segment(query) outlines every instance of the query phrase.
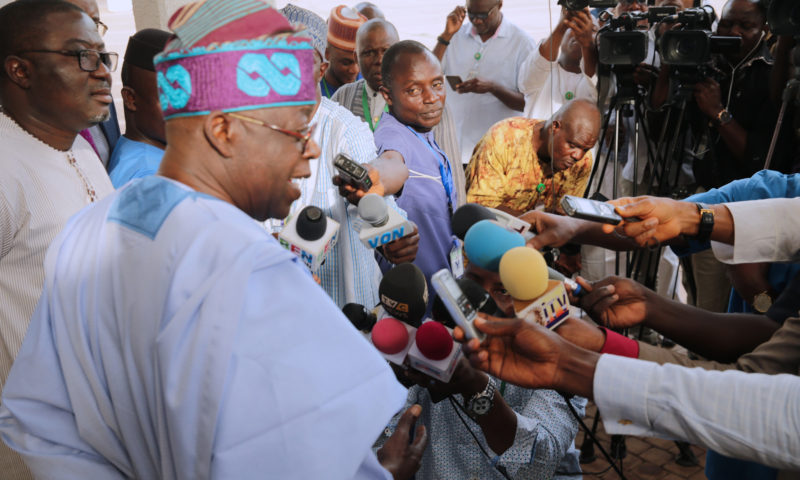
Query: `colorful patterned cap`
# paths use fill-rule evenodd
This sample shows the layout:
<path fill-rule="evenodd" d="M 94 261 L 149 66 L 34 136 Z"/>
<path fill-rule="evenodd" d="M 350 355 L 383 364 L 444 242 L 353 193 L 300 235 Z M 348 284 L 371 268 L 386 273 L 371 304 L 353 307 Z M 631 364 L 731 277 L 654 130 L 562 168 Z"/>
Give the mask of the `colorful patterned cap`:
<path fill-rule="evenodd" d="M 312 44 L 322 58 L 324 58 L 326 45 L 327 25 L 324 19 L 312 11 L 302 8 L 292 4 L 288 4 L 279 11 L 286 17 L 295 28 L 301 29 L 305 29 L 304 33 L 308 34 L 311 38 Z"/>
<path fill-rule="evenodd" d="M 263 0 L 199 0 L 179 8 L 167 24 L 175 36 L 154 60 L 157 75 L 160 103 L 166 119 L 180 116 L 203 115 L 215 110 L 234 111 L 286 106 L 315 104 L 316 98 L 313 48 L 309 38 L 295 31 L 285 17 Z"/>
<path fill-rule="evenodd" d="M 327 41 L 329 45 L 333 46 L 342 50 L 354 52 L 356 48 L 356 34 L 359 27 L 368 20 L 356 10 L 343 5 L 332 8 L 328 23 Z"/>

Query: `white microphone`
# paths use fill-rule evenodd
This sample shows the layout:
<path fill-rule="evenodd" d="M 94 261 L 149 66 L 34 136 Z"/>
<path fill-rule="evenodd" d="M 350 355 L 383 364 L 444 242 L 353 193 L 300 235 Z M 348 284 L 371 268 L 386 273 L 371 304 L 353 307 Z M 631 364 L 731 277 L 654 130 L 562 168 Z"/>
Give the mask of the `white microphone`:
<path fill-rule="evenodd" d="M 388 207 L 384 198 L 376 194 L 366 194 L 358 203 L 358 213 L 363 223 L 359 232 L 359 237 L 363 244 L 368 248 L 374 249 L 408 235 L 414 231 L 415 227 L 414 223 L 405 219 L 394 209 Z"/>
<path fill-rule="evenodd" d="M 336 244 L 339 228 L 339 223 L 329 218 L 317 206 L 307 206 L 295 215 L 290 217 L 278 237 L 280 244 L 298 256 L 312 272 L 317 272 L 324 261 L 326 253 Z"/>

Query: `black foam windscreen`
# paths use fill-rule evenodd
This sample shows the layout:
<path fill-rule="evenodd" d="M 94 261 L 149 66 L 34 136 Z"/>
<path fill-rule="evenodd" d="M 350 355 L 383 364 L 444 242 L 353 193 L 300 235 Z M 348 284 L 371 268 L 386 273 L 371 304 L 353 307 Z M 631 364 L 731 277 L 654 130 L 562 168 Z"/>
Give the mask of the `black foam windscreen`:
<path fill-rule="evenodd" d="M 376 316 L 362 305 L 355 303 L 348 303 L 342 307 L 342 312 L 358 330 L 370 332 L 374 326 L 377 320 Z"/>
<path fill-rule="evenodd" d="M 427 283 L 423 272 L 417 267 L 410 263 L 403 263 L 396 266 L 385 273 L 380 283 L 379 288 L 380 301 L 385 310 L 395 318 L 415 327 L 419 327 L 427 309 L 428 295 Z"/>
<path fill-rule="evenodd" d="M 296 227 L 297 234 L 303 239 L 309 241 L 315 241 L 323 236 L 327 228 L 327 217 L 317 206 L 308 206 L 299 211 Z"/>
<path fill-rule="evenodd" d="M 454 235 L 463 241 L 467 232 L 472 225 L 482 220 L 496 220 L 496 216 L 490 210 L 483 206 L 475 203 L 468 203 L 455 210 L 451 218 L 451 228 Z"/>
<path fill-rule="evenodd" d="M 462 290 L 472 306 L 478 311 L 484 313 L 495 316 L 503 317 L 504 315 L 488 292 L 482 288 L 479 284 L 470 278 L 463 277 L 456 280 Z M 433 319 L 441 323 L 450 328 L 454 328 L 456 325 L 452 317 L 439 296 L 437 295 L 433 299 L 432 312 Z"/>

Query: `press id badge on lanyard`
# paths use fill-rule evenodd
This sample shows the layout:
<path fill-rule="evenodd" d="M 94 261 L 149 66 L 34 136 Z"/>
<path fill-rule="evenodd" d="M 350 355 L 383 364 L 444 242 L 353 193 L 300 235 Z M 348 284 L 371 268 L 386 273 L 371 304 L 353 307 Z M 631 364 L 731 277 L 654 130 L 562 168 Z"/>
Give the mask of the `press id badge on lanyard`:
<path fill-rule="evenodd" d="M 464 273 L 465 268 L 464 267 L 463 242 L 453 235 L 452 240 L 452 244 L 450 252 L 450 260 L 451 272 L 455 278 L 460 278 Z"/>

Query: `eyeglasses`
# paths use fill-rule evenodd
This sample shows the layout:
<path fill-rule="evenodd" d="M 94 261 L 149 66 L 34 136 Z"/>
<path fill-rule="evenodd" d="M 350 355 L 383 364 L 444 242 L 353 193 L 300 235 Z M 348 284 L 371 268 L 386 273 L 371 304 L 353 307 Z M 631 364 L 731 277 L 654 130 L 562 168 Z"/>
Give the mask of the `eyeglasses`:
<path fill-rule="evenodd" d="M 18 56 L 25 53 L 52 53 L 67 56 L 72 56 L 78 58 L 79 67 L 84 71 L 89 72 L 93 72 L 99 69 L 101 61 L 107 67 L 110 72 L 115 71 L 118 63 L 118 54 L 110 52 L 100 52 L 95 50 L 85 49 L 76 51 L 58 50 L 49 50 L 39 49 L 37 50 L 27 50 L 18 52 Z"/>
<path fill-rule="evenodd" d="M 305 152 L 309 141 L 313 132 L 313 126 L 309 126 L 301 131 L 287 130 L 272 124 L 268 124 L 260 120 L 240 114 L 227 112 L 227 114 L 235 118 L 237 118 L 246 122 L 253 123 L 265 127 L 296 139 L 300 145 L 301 149 L 301 152 Z"/>
<path fill-rule="evenodd" d="M 108 30 L 108 26 L 98 19 L 99 20 L 95 20 L 95 23 L 97 27 L 98 31 L 98 33 L 103 37 Z"/>
<path fill-rule="evenodd" d="M 499 5 L 494 5 L 490 10 L 485 13 L 474 13 L 467 11 L 467 15 L 470 21 L 479 20 L 486 20 L 490 16 L 493 11 Z"/>

